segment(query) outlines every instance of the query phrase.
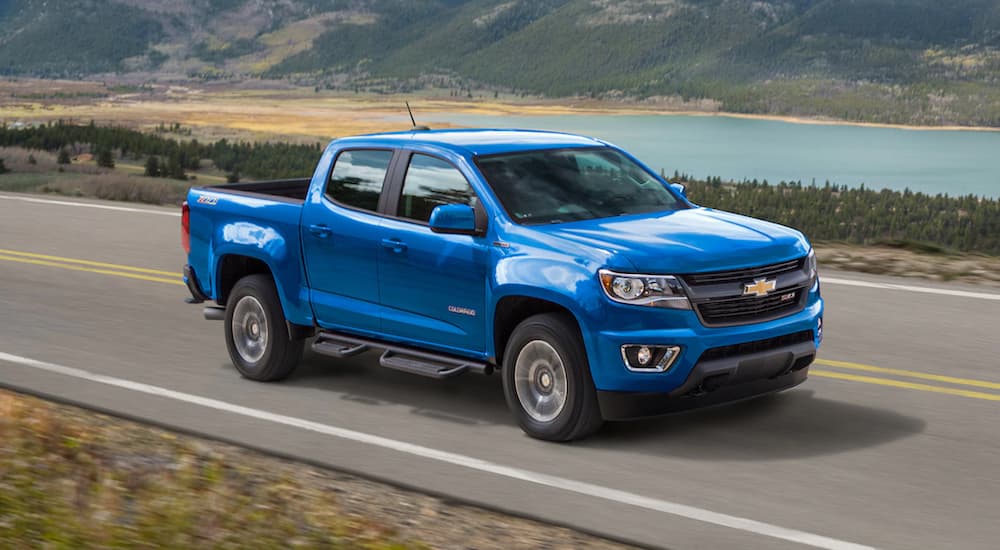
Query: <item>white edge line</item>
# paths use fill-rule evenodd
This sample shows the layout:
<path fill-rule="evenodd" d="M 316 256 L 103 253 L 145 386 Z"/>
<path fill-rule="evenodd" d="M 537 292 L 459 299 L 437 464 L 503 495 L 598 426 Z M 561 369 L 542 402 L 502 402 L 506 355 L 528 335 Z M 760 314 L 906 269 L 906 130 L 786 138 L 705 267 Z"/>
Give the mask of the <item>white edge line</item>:
<path fill-rule="evenodd" d="M 990 293 L 984 293 L 959 290 L 917 286 L 888 283 L 865 281 L 821 276 L 820 279 L 821 284 L 829 284 L 872 288 L 894 290 L 951 296 L 1000 301 L 1000 294 Z"/>
<path fill-rule="evenodd" d="M 151 385 L 108 376 L 1 352 L 0 360 L 66 376 L 175 400 L 225 412 L 284 425 L 374 446 L 492 474 L 689 519 L 829 550 L 873 550 L 871 547 L 757 521 L 598 485 L 503 465 L 464 455 L 435 449 L 375 435 L 260 410 Z"/>
<path fill-rule="evenodd" d="M 93 208 L 119 211 L 143 213 L 176 217 L 182 216 L 179 212 L 161 211 L 150 209 L 137 208 L 107 205 L 70 201 L 65 201 L 27 197 L 22 197 L 7 195 L 0 195 L 0 199 L 15 200 L 34 203 Z"/>

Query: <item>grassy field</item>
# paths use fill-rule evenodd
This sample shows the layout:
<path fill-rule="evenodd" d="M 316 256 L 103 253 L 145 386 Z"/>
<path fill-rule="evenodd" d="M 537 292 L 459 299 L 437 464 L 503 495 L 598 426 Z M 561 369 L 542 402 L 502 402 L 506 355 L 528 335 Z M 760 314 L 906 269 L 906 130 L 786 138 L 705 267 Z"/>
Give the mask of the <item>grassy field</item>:
<path fill-rule="evenodd" d="M 10 172 L 0 175 L 0 191 L 40 193 L 76 197 L 87 197 L 152 204 L 180 204 L 190 186 L 202 183 L 211 184 L 225 182 L 225 178 L 212 172 L 191 174 L 197 179 L 184 181 L 143 176 L 144 168 L 137 165 L 117 162 L 114 169 L 99 168 L 93 160 L 75 161 L 68 165 L 57 165 L 56 155 L 42 151 L 0 147 L 0 155 Z"/>
<path fill-rule="evenodd" d="M 61 120 L 90 121 L 150 130 L 162 123 L 177 123 L 193 129 L 192 137 L 204 140 L 229 139 L 304 142 L 324 141 L 340 136 L 408 129 L 404 102 L 409 101 L 418 113 L 441 112 L 499 115 L 541 115 L 610 113 L 623 114 L 648 113 L 763 118 L 805 123 L 838 123 L 828 118 L 802 118 L 718 113 L 718 104 L 711 102 L 685 102 L 677 98 L 661 97 L 642 102 L 618 102 L 581 99 L 543 100 L 504 94 L 466 98 L 450 97 L 448 90 L 429 89 L 405 95 L 357 94 L 322 90 L 280 82 L 173 84 L 148 85 L 139 91 L 112 85 L 102 87 L 94 82 L 0 79 L 0 112 L 4 123 L 35 123 Z"/>

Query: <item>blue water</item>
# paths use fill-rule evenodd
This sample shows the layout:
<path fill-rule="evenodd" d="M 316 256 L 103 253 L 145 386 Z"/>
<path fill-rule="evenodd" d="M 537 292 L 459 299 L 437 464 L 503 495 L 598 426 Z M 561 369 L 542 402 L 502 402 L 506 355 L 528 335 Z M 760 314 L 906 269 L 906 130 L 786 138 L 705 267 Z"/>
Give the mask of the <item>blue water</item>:
<path fill-rule="evenodd" d="M 827 182 L 854 187 L 863 184 L 871 188 L 909 189 L 933 194 L 968 195 L 1000 197 L 1000 132 L 932 130 L 912 130 L 853 126 L 800 124 L 777 121 L 703 116 L 613 115 L 492 116 L 440 113 L 423 117 L 470 127 L 523 128 L 557 130 L 593 136 L 612 142 L 628 150 L 657 171 L 664 169 L 669 176 L 676 171 L 700 178 L 717 175 L 725 180 L 765 179 L 772 183 L 784 180 L 822 185 Z"/>

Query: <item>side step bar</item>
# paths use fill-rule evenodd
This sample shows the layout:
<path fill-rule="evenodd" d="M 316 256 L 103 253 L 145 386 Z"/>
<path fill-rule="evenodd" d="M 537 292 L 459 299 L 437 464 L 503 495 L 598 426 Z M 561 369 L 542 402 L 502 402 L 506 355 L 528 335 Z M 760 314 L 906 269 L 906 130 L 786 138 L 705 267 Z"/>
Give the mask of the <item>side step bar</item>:
<path fill-rule="evenodd" d="M 367 341 L 352 337 L 324 332 L 320 332 L 316 337 L 311 347 L 314 352 L 338 358 L 345 358 L 360 354 L 371 349 Z"/>
<path fill-rule="evenodd" d="M 226 316 L 226 308 L 219 306 L 205 306 L 203 309 L 203 315 L 206 320 L 224 320 Z"/>
<path fill-rule="evenodd" d="M 484 362 L 417 349 L 401 345 L 330 332 L 319 332 L 312 345 L 312 350 L 317 353 L 339 358 L 350 357 L 372 349 L 380 349 L 384 350 L 379 362 L 383 367 L 437 379 L 446 379 L 469 372 L 484 374 L 492 374 L 493 366 Z"/>

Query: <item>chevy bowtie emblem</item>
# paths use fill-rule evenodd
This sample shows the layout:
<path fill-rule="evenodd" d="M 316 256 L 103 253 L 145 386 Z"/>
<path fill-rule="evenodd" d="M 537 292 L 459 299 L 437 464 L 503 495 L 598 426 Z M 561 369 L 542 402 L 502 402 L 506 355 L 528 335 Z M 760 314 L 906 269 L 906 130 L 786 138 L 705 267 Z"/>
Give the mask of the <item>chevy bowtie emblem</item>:
<path fill-rule="evenodd" d="M 754 295 L 758 297 L 766 296 L 769 292 L 774 291 L 776 287 L 776 280 L 768 280 L 764 278 L 759 279 L 755 279 L 754 283 L 745 283 L 743 295 L 746 296 Z"/>

